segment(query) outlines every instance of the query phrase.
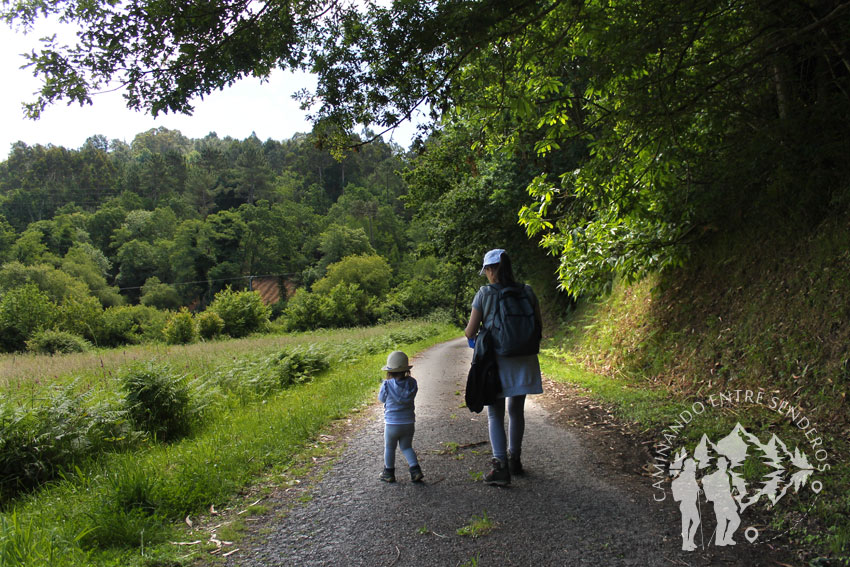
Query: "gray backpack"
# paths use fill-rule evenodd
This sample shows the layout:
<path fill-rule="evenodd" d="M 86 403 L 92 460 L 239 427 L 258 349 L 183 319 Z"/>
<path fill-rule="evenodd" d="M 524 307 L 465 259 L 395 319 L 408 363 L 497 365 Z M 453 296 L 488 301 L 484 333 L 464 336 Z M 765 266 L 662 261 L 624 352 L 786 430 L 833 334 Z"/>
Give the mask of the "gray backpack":
<path fill-rule="evenodd" d="M 492 313 L 489 318 L 489 325 L 497 355 L 506 357 L 537 354 L 542 336 L 542 329 L 535 314 L 533 293 L 528 285 L 505 286 L 498 284 L 488 286 L 492 295 Z"/>

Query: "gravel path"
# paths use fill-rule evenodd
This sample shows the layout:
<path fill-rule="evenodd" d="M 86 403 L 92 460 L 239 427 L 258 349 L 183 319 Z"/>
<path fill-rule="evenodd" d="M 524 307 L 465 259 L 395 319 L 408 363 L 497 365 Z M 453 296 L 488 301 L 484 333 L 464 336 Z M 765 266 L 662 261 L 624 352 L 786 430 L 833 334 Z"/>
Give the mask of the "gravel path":
<path fill-rule="evenodd" d="M 609 450 L 579 428 L 563 427 L 532 395 L 526 405 L 526 434 L 522 458 L 528 473 L 505 488 L 484 485 L 475 475 L 489 469 L 489 449 L 485 413 L 473 414 L 460 404 L 471 353 L 463 339 L 437 345 L 414 360 L 413 373 L 419 383 L 415 445 L 425 477 L 424 484 L 411 484 L 401 452 L 397 455 L 397 483 L 388 485 L 377 480 L 382 467 L 383 431 L 381 407 L 376 404 L 350 437 L 341 457 L 320 481 L 308 502 L 295 504 L 283 519 L 267 518 L 247 542 L 240 542 L 240 551 L 225 560 L 226 565 L 261 566 L 325 566 L 590 565 L 598 566 L 743 565 L 776 565 L 763 546 L 751 546 L 742 540 L 736 548 L 716 548 L 688 553 L 680 550 L 679 515 L 671 503 L 664 508 L 653 501 L 650 480 L 610 465 Z M 456 534 L 457 530 L 484 513 L 496 526 L 491 533 L 474 539 Z M 461 446 L 453 452 L 448 444 Z"/>

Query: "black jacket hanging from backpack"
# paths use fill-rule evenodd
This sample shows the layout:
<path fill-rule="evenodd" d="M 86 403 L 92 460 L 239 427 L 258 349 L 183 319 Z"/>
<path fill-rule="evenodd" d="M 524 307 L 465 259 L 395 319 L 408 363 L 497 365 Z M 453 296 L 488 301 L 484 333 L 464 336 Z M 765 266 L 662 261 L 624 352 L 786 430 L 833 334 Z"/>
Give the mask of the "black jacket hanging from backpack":
<path fill-rule="evenodd" d="M 482 411 L 484 406 L 496 403 L 502 390 L 498 370 L 495 350 L 490 332 L 486 329 L 482 329 L 477 336 L 472 361 L 467 380 L 465 396 L 465 404 L 471 412 L 478 413 Z"/>

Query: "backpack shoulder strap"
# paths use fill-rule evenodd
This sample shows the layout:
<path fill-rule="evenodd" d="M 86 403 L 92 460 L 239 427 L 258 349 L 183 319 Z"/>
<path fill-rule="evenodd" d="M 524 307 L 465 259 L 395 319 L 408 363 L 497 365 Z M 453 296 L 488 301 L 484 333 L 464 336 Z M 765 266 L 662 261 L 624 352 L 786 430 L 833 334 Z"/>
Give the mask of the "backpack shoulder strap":
<path fill-rule="evenodd" d="M 482 318 L 482 323 L 485 328 L 492 329 L 492 324 L 498 308 L 499 298 L 499 293 L 501 286 L 495 287 L 499 284 L 488 284 L 480 287 L 482 294 L 481 298 Z"/>

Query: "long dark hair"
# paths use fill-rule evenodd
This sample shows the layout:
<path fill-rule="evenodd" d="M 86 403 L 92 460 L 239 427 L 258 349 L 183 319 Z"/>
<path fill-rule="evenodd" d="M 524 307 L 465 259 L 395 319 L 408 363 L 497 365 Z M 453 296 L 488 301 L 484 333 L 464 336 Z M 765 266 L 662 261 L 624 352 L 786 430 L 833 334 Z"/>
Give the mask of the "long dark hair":
<path fill-rule="evenodd" d="M 514 286 L 518 285 L 516 281 L 513 273 L 511 261 L 506 252 L 503 252 L 500 256 L 500 262 L 497 264 L 496 268 L 497 282 L 506 286 Z"/>

